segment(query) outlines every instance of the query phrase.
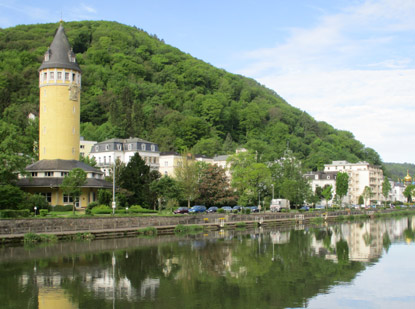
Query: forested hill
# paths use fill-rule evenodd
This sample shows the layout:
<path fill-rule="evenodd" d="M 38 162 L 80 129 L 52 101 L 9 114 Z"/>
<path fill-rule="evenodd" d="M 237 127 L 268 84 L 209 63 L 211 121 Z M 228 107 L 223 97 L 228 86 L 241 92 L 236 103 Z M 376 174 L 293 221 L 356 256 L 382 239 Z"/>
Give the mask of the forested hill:
<path fill-rule="evenodd" d="M 291 106 L 273 91 L 262 86 L 252 79 L 229 73 L 190 56 L 139 29 L 114 22 L 99 21 L 65 22 L 64 27 L 82 70 L 81 121 L 81 133 L 86 139 L 99 141 L 114 137 L 138 137 L 158 143 L 162 151 L 189 149 L 196 153 L 209 155 L 231 153 L 238 145 L 258 151 L 262 160 L 273 160 L 282 156 L 288 145 L 298 158 L 304 161 L 305 167 L 316 170 L 332 160 L 346 160 L 353 162 L 365 160 L 374 164 L 381 164 L 380 157 L 373 149 L 367 148 L 349 132 L 337 130 L 325 122 L 318 122 L 305 112 Z M 58 27 L 58 23 L 52 24 L 24 25 L 0 30 L 0 113 L 2 120 L 16 125 L 22 132 L 27 131 L 25 119 L 29 112 L 38 115 L 38 69 Z"/>
<path fill-rule="evenodd" d="M 402 181 L 402 179 L 408 174 L 408 172 L 411 177 L 415 178 L 415 165 L 410 163 L 384 163 L 385 170 L 387 174 L 392 180 L 397 181 Z"/>

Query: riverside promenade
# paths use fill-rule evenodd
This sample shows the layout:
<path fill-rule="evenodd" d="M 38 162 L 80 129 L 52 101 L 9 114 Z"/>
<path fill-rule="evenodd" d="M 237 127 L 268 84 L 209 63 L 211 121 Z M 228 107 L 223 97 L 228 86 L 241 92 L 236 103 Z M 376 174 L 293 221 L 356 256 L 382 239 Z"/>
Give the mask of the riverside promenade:
<path fill-rule="evenodd" d="M 24 235 L 28 233 L 45 234 L 53 234 L 60 238 L 67 238 L 68 236 L 83 233 L 89 233 L 93 235 L 97 238 L 113 238 L 137 235 L 140 229 L 151 227 L 156 228 L 159 234 L 169 234 L 174 232 L 174 228 L 178 225 L 202 225 L 209 229 L 218 229 L 228 227 L 234 227 L 239 223 L 244 223 L 248 226 L 269 225 L 282 225 L 306 222 L 314 218 L 321 218 L 324 220 L 329 221 L 341 216 L 373 214 L 373 212 L 368 213 L 363 210 L 343 210 L 341 211 L 330 211 L 326 213 L 318 211 L 300 213 L 296 212 L 284 213 L 270 213 L 232 214 L 199 214 L 193 215 L 159 216 L 93 217 L 65 218 L 41 218 L 19 219 L 0 220 L 0 242 L 4 243 L 13 242 L 19 242 L 23 241 Z M 390 212 L 390 210 L 383 210 L 382 213 L 386 212 Z"/>

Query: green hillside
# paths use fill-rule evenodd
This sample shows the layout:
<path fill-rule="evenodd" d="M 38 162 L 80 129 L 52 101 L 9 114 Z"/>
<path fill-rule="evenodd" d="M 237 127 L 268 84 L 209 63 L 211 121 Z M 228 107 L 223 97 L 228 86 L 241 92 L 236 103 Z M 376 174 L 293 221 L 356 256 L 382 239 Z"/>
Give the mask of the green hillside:
<path fill-rule="evenodd" d="M 171 46 L 139 29 L 114 22 L 99 21 L 65 22 L 65 30 L 82 70 L 81 121 L 81 133 L 86 139 L 100 141 L 108 138 L 136 136 L 158 143 L 162 151 L 190 149 L 197 153 L 209 155 L 231 153 L 238 145 L 258 151 L 260 160 L 271 160 L 281 157 L 288 145 L 297 157 L 303 161 L 306 168 L 314 170 L 333 160 L 346 160 L 353 162 L 365 160 L 374 164 L 381 164 L 380 156 L 372 149 L 367 148 L 349 132 L 337 130 L 325 122 L 318 122 L 305 112 L 291 106 L 273 91 L 262 86 L 253 80 L 218 69 Z M 30 112 L 38 115 L 38 68 L 59 24 L 39 24 L 35 25 L 25 25 L 0 30 L 0 114 L 3 121 L 16 124 L 24 135 L 27 130 L 26 116 Z"/>
<path fill-rule="evenodd" d="M 401 180 L 409 173 L 410 176 L 414 178 L 415 176 L 415 165 L 410 163 L 384 163 L 385 171 L 386 173 L 392 180 L 397 181 Z"/>

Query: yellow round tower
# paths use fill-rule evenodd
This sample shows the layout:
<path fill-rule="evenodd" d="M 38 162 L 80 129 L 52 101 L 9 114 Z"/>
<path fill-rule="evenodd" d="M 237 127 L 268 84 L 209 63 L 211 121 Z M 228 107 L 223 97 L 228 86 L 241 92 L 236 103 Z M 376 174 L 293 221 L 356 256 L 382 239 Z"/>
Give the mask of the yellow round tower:
<path fill-rule="evenodd" d="M 39 69 L 40 104 L 39 117 L 39 160 L 48 159 L 79 160 L 80 126 L 80 101 L 81 79 L 81 71 L 63 28 L 61 23 L 49 48 L 45 53 L 43 62 Z"/>

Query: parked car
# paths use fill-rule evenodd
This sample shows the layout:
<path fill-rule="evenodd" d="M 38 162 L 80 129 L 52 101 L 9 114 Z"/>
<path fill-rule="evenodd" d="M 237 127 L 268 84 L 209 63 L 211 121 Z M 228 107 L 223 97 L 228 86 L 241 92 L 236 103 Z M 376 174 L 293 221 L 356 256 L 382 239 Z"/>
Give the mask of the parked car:
<path fill-rule="evenodd" d="M 222 209 L 226 212 L 232 212 L 232 207 L 228 206 L 224 206 L 220 208 Z"/>
<path fill-rule="evenodd" d="M 242 208 L 241 206 L 235 206 L 232 208 L 235 212 L 235 210 L 239 212 L 240 210 L 241 212 Z"/>
<path fill-rule="evenodd" d="M 218 208 L 219 207 L 213 206 L 209 207 L 206 211 L 208 213 L 212 213 L 217 212 Z"/>
<path fill-rule="evenodd" d="M 202 213 L 206 211 L 206 207 L 202 205 L 196 205 L 192 207 L 191 207 L 188 212 L 191 213 Z"/>
<path fill-rule="evenodd" d="M 316 205 L 315 208 L 317 210 L 323 210 L 326 208 L 322 205 Z"/>
<path fill-rule="evenodd" d="M 310 208 L 308 208 L 310 207 L 305 205 L 303 206 L 298 210 L 303 211 L 309 211 Z"/>
<path fill-rule="evenodd" d="M 259 212 L 259 208 L 256 206 L 250 206 L 249 208 L 252 210 L 250 211 L 254 213 L 255 212 Z"/>
<path fill-rule="evenodd" d="M 175 211 L 174 209 L 174 214 L 183 214 L 188 213 L 189 210 L 188 207 L 181 207 L 177 208 Z"/>

